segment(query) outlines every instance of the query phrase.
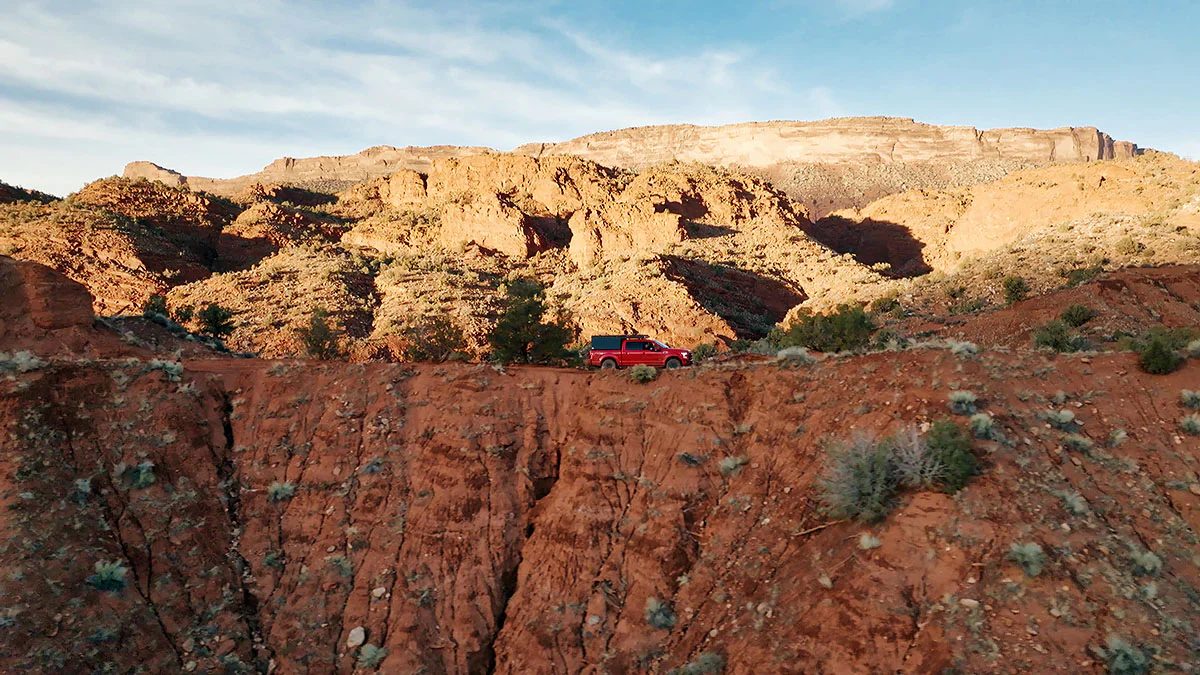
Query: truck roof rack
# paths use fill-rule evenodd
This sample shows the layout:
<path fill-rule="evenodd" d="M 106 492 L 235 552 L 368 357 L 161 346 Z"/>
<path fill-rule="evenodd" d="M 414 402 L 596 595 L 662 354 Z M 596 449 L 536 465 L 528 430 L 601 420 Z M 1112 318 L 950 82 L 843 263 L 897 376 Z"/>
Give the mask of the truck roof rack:
<path fill-rule="evenodd" d="M 591 337 L 610 338 L 623 338 L 627 339 L 631 338 L 636 339 L 648 338 L 648 335 L 638 334 L 622 334 L 620 335 L 596 335 Z"/>

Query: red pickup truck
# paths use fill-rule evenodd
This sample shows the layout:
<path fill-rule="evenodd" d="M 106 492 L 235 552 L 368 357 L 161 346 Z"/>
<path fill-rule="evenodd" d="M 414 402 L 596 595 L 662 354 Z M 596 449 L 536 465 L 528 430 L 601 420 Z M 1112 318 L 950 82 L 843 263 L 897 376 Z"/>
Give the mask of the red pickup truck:
<path fill-rule="evenodd" d="M 589 364 L 594 367 L 609 369 L 641 365 L 672 369 L 693 364 L 692 354 L 689 350 L 675 349 L 644 335 L 608 335 L 592 337 L 589 355 Z"/>

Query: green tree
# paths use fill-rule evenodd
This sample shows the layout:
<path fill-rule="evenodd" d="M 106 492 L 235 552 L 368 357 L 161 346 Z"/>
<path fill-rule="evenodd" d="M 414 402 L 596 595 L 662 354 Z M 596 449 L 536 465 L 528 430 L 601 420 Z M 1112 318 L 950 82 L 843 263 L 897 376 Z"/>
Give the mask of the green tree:
<path fill-rule="evenodd" d="M 337 338 L 337 334 L 329 324 L 328 313 L 323 307 L 316 307 L 312 313 L 308 327 L 301 331 L 301 338 L 306 354 L 312 358 L 326 360 L 340 358 L 343 354 Z"/>
<path fill-rule="evenodd" d="M 421 318 L 408 326 L 401 332 L 404 337 L 403 353 L 406 359 L 412 361 L 426 361 L 443 362 L 456 353 L 464 353 L 467 348 L 467 341 L 461 328 L 445 315 L 433 315 Z"/>
<path fill-rule="evenodd" d="M 232 320 L 234 313 L 230 310 L 222 307 L 214 303 L 210 303 L 196 315 L 201 324 L 201 332 L 216 338 L 224 338 L 231 334 L 235 328 Z"/>
<path fill-rule="evenodd" d="M 566 355 L 566 346 L 572 338 L 572 330 L 564 323 L 547 322 L 543 320 L 547 309 L 543 287 L 535 281 L 527 279 L 516 279 L 506 286 L 505 306 L 495 327 L 488 338 L 493 360 L 502 363 L 547 363 L 562 360 Z"/>
<path fill-rule="evenodd" d="M 826 315 L 815 315 L 808 312 L 802 313 L 790 327 L 782 331 L 774 331 L 769 338 L 778 347 L 801 346 L 823 352 L 828 353 L 861 349 L 867 345 L 871 335 L 877 327 L 874 321 L 859 305 L 840 305 L 834 313 Z"/>

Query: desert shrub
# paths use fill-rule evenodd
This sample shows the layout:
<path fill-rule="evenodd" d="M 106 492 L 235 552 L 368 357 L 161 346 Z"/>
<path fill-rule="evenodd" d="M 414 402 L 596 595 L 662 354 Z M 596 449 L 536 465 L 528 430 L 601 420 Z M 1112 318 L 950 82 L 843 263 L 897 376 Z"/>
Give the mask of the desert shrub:
<path fill-rule="evenodd" d="M 143 306 L 142 312 L 145 317 L 153 315 L 168 317 L 170 316 L 165 296 L 158 294 L 151 294 Z"/>
<path fill-rule="evenodd" d="M 800 346 L 826 353 L 857 350 L 867 346 L 871 335 L 877 327 L 874 321 L 859 305 L 840 305 L 835 312 L 825 315 L 817 315 L 807 311 L 801 313 L 792 325 L 775 336 L 777 346 L 782 347 Z"/>
<path fill-rule="evenodd" d="M 1124 429 L 1118 428 L 1109 433 L 1107 444 L 1109 448 L 1113 448 L 1117 447 L 1124 443 L 1128 438 L 1128 434 Z"/>
<path fill-rule="evenodd" d="M 821 500 L 832 516 L 839 518 L 855 518 L 868 522 L 878 521 L 885 517 L 892 508 L 895 494 L 899 486 L 899 477 L 892 459 L 891 448 L 886 444 L 876 443 L 874 439 L 866 435 L 855 438 L 850 444 L 835 444 L 829 447 L 823 474 L 819 480 Z"/>
<path fill-rule="evenodd" d="M 971 391 L 960 390 L 951 392 L 948 397 L 948 403 L 950 410 L 956 414 L 965 415 L 974 414 L 977 410 L 977 396 Z"/>
<path fill-rule="evenodd" d="M 1076 430 L 1078 426 L 1076 422 L 1074 413 L 1069 410 L 1048 410 L 1044 415 L 1044 419 L 1054 428 L 1063 431 L 1072 432 Z"/>
<path fill-rule="evenodd" d="M 708 457 L 688 452 L 682 452 L 677 454 L 677 459 L 683 464 L 690 467 L 696 467 L 701 465 L 709 459 Z"/>
<path fill-rule="evenodd" d="M 1063 445 L 1069 450 L 1085 453 L 1090 452 L 1094 445 L 1092 440 L 1084 436 L 1076 434 L 1069 434 L 1063 438 Z"/>
<path fill-rule="evenodd" d="M 178 362 L 174 362 L 157 359 L 151 359 L 146 366 L 152 370 L 161 370 L 166 376 L 169 382 L 180 382 L 184 370 L 183 365 Z"/>
<path fill-rule="evenodd" d="M 1021 544 L 1014 543 L 1009 549 L 1008 558 L 1019 565 L 1028 577 L 1036 577 L 1044 570 L 1045 560 L 1043 549 L 1039 544 L 1030 542 Z"/>
<path fill-rule="evenodd" d="M 296 489 L 293 483 L 287 482 L 280 482 L 276 481 L 271 483 L 268 487 L 267 492 L 268 500 L 272 502 L 280 502 L 289 500 L 295 495 Z"/>
<path fill-rule="evenodd" d="M 889 296 L 876 299 L 870 303 L 870 312 L 878 314 L 882 314 L 894 311 L 900 306 L 899 301 L 894 297 Z"/>
<path fill-rule="evenodd" d="M 195 314 L 195 308 L 191 305 L 185 305 L 178 307 L 174 314 L 175 320 L 181 323 L 191 321 Z"/>
<path fill-rule="evenodd" d="M 47 365 L 47 362 L 39 358 L 31 352 L 22 350 L 9 354 L 5 352 L 0 352 L 0 371 L 12 371 L 23 373 L 39 370 Z"/>
<path fill-rule="evenodd" d="M 97 561 L 94 565 L 94 573 L 87 578 L 87 583 L 97 590 L 113 592 L 119 592 L 127 586 L 129 569 L 120 561 Z"/>
<path fill-rule="evenodd" d="M 1156 335 L 1150 339 L 1139 355 L 1139 365 L 1143 371 L 1152 374 L 1168 374 L 1175 371 L 1179 367 L 1183 360 L 1168 344 L 1166 340 Z"/>
<path fill-rule="evenodd" d="M 131 490 L 139 490 L 148 488 L 155 482 L 154 465 L 152 461 L 144 461 L 132 466 L 122 463 L 115 466 L 116 477 L 125 488 Z"/>
<path fill-rule="evenodd" d="M 969 356 L 977 354 L 980 348 L 974 343 L 965 341 L 946 340 L 946 345 L 952 353 L 958 356 Z"/>
<path fill-rule="evenodd" d="M 809 355 L 808 350 L 804 347 L 794 346 L 779 350 L 776 355 L 779 360 L 796 365 L 806 365 L 815 362 L 815 359 Z"/>
<path fill-rule="evenodd" d="M 1180 397 L 1181 404 L 1186 408 L 1200 410 L 1200 392 L 1185 389 L 1181 390 Z"/>
<path fill-rule="evenodd" d="M 1103 268 L 1098 266 L 1083 268 L 1074 268 L 1062 274 L 1066 281 L 1067 286 L 1074 287 L 1092 280 L 1098 276 L 1103 272 Z"/>
<path fill-rule="evenodd" d="M 1030 290 L 1028 283 L 1022 277 L 1016 276 L 1008 276 L 1002 281 L 1002 285 L 1006 302 L 1010 304 L 1020 301 L 1026 298 Z"/>
<path fill-rule="evenodd" d="M 323 307 L 317 307 L 312 312 L 308 326 L 300 331 L 300 338 L 306 355 L 312 358 L 324 360 L 339 358 L 343 355 L 335 331 L 331 328 L 328 318 L 328 313 Z"/>
<path fill-rule="evenodd" d="M 893 464 L 899 481 L 904 487 L 919 488 L 931 488 L 940 483 L 945 474 L 945 468 L 915 428 L 910 427 L 893 438 L 884 442 L 890 446 Z"/>
<path fill-rule="evenodd" d="M 1097 315 L 1096 311 L 1086 306 L 1077 304 L 1070 306 L 1061 312 L 1059 319 L 1066 324 L 1072 327 L 1078 327 L 1083 325 L 1092 320 Z"/>
<path fill-rule="evenodd" d="M 1126 255 L 1132 255 L 1144 250 L 1145 246 L 1139 242 L 1128 236 L 1126 236 L 1117 241 L 1115 245 L 1115 250 L 1119 253 Z"/>
<path fill-rule="evenodd" d="M 702 343 L 697 345 L 693 351 L 693 361 L 696 363 L 710 359 L 718 353 L 718 347 L 716 343 Z"/>
<path fill-rule="evenodd" d="M 718 465 L 721 475 L 729 477 L 736 475 L 750 461 L 748 457 L 740 456 L 731 456 L 723 458 Z"/>
<path fill-rule="evenodd" d="M 863 550 L 871 550 L 880 547 L 882 543 L 880 539 L 866 532 L 860 534 L 858 546 Z"/>
<path fill-rule="evenodd" d="M 377 669 L 388 654 L 388 650 L 369 643 L 363 645 L 359 650 L 356 663 L 359 668 L 368 669 Z"/>
<path fill-rule="evenodd" d="M 1050 321 L 1039 328 L 1034 334 L 1034 342 L 1036 346 L 1049 349 L 1061 353 L 1070 353 L 1086 350 L 1089 346 L 1086 340 L 1079 336 L 1072 334 L 1066 321 L 1059 319 Z"/>
<path fill-rule="evenodd" d="M 1133 574 L 1137 576 L 1149 576 L 1156 575 L 1162 570 L 1162 561 L 1160 557 L 1149 551 L 1143 551 L 1139 549 L 1131 550 L 1130 559 Z"/>
<path fill-rule="evenodd" d="M 1150 661 L 1143 651 L 1116 635 L 1111 635 L 1107 638 L 1105 648 L 1097 650 L 1105 661 L 1108 672 L 1112 675 L 1144 675 L 1150 672 Z"/>
<path fill-rule="evenodd" d="M 404 339 L 403 356 L 410 361 L 425 361 L 442 362 L 447 360 L 457 353 L 464 353 L 467 348 L 467 340 L 461 328 L 446 315 L 430 315 L 421 318 L 405 327 L 402 332 Z"/>
<path fill-rule="evenodd" d="M 952 494 L 965 487 L 968 480 L 979 472 L 978 460 L 971 450 L 971 441 L 963 429 L 949 419 L 941 419 L 932 424 L 926 436 L 926 442 L 931 453 L 943 467 L 943 473 L 937 484 L 942 491 Z"/>
<path fill-rule="evenodd" d="M 725 663 L 724 659 L 721 655 L 708 652 L 700 654 L 695 658 L 682 666 L 668 671 L 668 675 L 711 675 L 723 672 Z"/>
<path fill-rule="evenodd" d="M 987 307 L 989 303 L 986 298 L 976 298 L 968 300 L 948 306 L 949 313 L 957 315 L 974 313 L 980 311 Z"/>
<path fill-rule="evenodd" d="M 656 378 L 657 370 L 651 366 L 642 364 L 634 366 L 629 370 L 628 376 L 630 380 L 637 383 L 644 384 L 652 381 Z"/>
<path fill-rule="evenodd" d="M 233 331 L 235 326 L 232 321 L 234 314 L 231 310 L 222 307 L 215 303 L 209 303 L 206 307 L 198 312 L 196 316 L 201 325 L 201 332 L 212 337 L 220 339 L 229 336 Z"/>
<path fill-rule="evenodd" d="M 1179 423 L 1179 429 L 1190 435 L 1200 435 L 1200 414 L 1191 414 L 1183 416 Z"/>
<path fill-rule="evenodd" d="M 645 606 L 645 617 L 648 624 L 655 628 L 659 629 L 670 630 L 676 625 L 677 618 L 673 608 L 669 602 L 661 601 L 655 597 L 648 597 Z"/>
<path fill-rule="evenodd" d="M 971 416 L 968 422 L 969 427 L 971 431 L 977 438 L 984 439 L 989 439 L 993 437 L 994 419 L 986 413 L 978 413 Z"/>
<path fill-rule="evenodd" d="M 1081 516 L 1088 514 L 1090 510 L 1087 500 L 1080 493 L 1073 491 L 1065 491 L 1058 494 L 1067 510 L 1074 515 Z"/>
<path fill-rule="evenodd" d="M 1200 338 L 1195 340 L 1192 340 L 1186 345 L 1185 350 L 1190 357 L 1200 358 Z"/>
<path fill-rule="evenodd" d="M 547 310 L 543 286 L 529 279 L 515 279 L 505 286 L 504 306 L 496 325 L 487 338 L 493 360 L 500 363 L 550 363 L 564 358 L 567 344 L 572 340 L 572 332 L 565 322 L 546 322 L 544 318 Z"/>

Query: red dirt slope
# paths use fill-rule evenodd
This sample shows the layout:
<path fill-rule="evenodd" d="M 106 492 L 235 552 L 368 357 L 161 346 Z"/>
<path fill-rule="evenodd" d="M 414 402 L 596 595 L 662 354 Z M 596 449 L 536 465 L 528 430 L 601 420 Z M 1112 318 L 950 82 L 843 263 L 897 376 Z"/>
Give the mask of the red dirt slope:
<path fill-rule="evenodd" d="M 1199 442 L 1178 430 L 1180 390 L 1200 380 L 1195 360 L 1171 376 L 1142 375 L 1128 354 L 1068 357 L 986 350 L 971 358 L 927 349 L 821 361 L 800 367 L 771 363 L 672 371 L 641 387 L 617 373 L 465 365 L 325 364 L 222 359 L 186 361 L 182 370 L 139 359 L 63 361 L 0 379 L 0 564 L 1 672 L 154 671 L 315 673 L 388 672 L 468 673 L 667 672 L 767 672 L 1102 672 L 1096 650 L 1112 635 L 1128 640 L 1164 668 L 1191 668 L 1200 629 L 1197 530 L 1200 526 Z M 831 521 L 819 511 L 815 484 L 826 438 L 924 423 L 947 413 L 947 393 L 959 389 L 975 391 L 1003 439 L 974 442 L 985 472 L 956 496 L 906 491 L 894 512 L 876 526 Z M 1046 570 L 1030 578 L 1007 555 L 1015 543 L 1039 543 Z M 127 586 L 116 593 L 95 589 L 97 561 L 119 561 L 128 571 Z M 1048 408 L 1073 410 L 1089 448 L 1044 424 Z M 1128 440 L 1108 444 L 1118 428 Z"/>

